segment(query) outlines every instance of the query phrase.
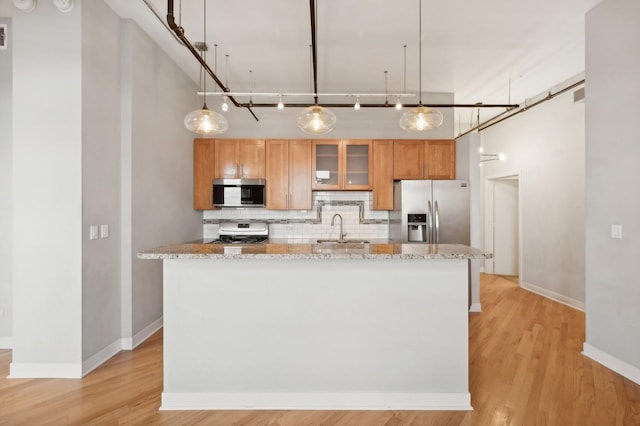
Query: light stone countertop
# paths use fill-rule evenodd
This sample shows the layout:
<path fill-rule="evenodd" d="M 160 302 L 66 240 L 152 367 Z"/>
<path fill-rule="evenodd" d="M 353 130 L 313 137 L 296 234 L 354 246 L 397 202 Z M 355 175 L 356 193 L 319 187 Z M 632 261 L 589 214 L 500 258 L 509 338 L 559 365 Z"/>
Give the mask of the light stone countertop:
<path fill-rule="evenodd" d="M 167 245 L 139 252 L 136 256 L 140 259 L 417 259 L 486 259 L 491 258 L 493 254 L 461 244 L 406 244 L 378 243 L 373 240 L 369 243 L 347 243 L 343 244 L 327 243 L 320 244 L 306 240 L 271 240 L 263 244 L 211 244 L 200 242 Z"/>

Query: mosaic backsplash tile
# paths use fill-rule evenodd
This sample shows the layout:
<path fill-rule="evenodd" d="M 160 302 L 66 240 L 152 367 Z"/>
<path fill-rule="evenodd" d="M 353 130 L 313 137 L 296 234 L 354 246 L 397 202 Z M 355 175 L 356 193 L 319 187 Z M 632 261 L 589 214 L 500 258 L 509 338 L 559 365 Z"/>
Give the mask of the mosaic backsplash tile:
<path fill-rule="evenodd" d="M 216 238 L 218 234 L 218 223 L 226 221 L 261 221 L 269 223 L 269 234 L 271 238 L 307 239 L 312 238 L 339 238 L 339 225 L 331 227 L 331 220 L 334 214 L 339 213 L 344 221 L 343 226 L 348 238 L 377 239 L 388 239 L 388 231 L 389 215 L 387 211 L 377 211 L 371 210 L 372 200 L 372 193 L 368 191 L 313 191 L 313 209 L 288 211 L 274 210 L 267 210 L 263 208 L 225 209 L 203 211 L 203 239 Z"/>

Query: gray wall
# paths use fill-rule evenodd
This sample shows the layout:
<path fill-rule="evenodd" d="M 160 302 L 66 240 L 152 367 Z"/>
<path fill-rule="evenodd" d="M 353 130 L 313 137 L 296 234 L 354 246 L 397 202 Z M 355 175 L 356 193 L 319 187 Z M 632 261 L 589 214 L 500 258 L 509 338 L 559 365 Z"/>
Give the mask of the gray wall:
<path fill-rule="evenodd" d="M 101 1 L 82 2 L 82 203 L 82 230 L 88 230 L 90 225 L 109 224 L 109 237 L 96 240 L 84 240 L 82 263 L 82 343 L 83 361 L 120 339 L 120 131 L 120 61 L 119 18 Z"/>
<path fill-rule="evenodd" d="M 640 192 L 638 185 L 640 181 L 640 119 L 640 77 L 640 3 L 636 0 L 606 0 L 587 14 L 586 50 L 586 76 L 588 84 L 586 95 L 586 167 L 587 209 L 586 234 L 586 336 L 585 353 L 615 370 L 640 383 L 640 276 L 637 265 L 640 254 Z M 611 239 L 611 224 L 623 225 L 622 239 Z"/>
<path fill-rule="evenodd" d="M 161 244 L 198 239 L 202 232 L 201 213 L 192 209 L 192 136 L 181 125 L 185 112 L 198 107 L 197 88 L 172 61 L 131 22 L 122 21 L 101 1 L 77 3 L 70 13 L 60 13 L 51 2 L 40 2 L 32 13 L 16 12 L 13 22 L 16 32 L 10 35 L 16 49 L 0 52 L 9 58 L 0 62 L 1 113 L 1 196 L 7 201 L 0 217 L 0 228 L 21 236 L 0 244 L 0 249 L 7 252 L 0 269 L 0 309 L 9 314 L 13 309 L 13 325 L 0 316 L 0 342 L 13 347 L 12 376 L 75 377 L 105 361 L 116 350 L 133 346 L 162 324 L 162 295 L 161 262 L 136 261 L 135 252 Z M 89 241 L 89 225 L 109 224 L 110 237 Z M 3 123 L 12 117 L 10 126 Z"/>
<path fill-rule="evenodd" d="M 0 18 L 0 24 L 6 24 L 8 33 L 8 45 L 6 50 L 0 50 L 0 207 L 0 348 L 11 348 L 12 324 L 12 250 L 11 246 L 13 233 L 12 224 L 12 201 L 13 197 L 12 182 L 12 89 L 12 40 L 13 36 L 11 18 Z"/>
<path fill-rule="evenodd" d="M 162 262 L 138 260 L 135 256 L 138 251 L 164 244 L 196 240 L 202 236 L 202 213 L 193 210 L 193 136 L 182 125 L 186 112 L 200 107 L 196 86 L 170 58 L 132 21 L 125 21 L 123 25 L 123 46 L 127 46 L 123 58 L 123 99 L 130 114 L 123 118 L 123 129 L 131 133 L 123 136 L 123 162 L 131 175 L 130 182 L 123 187 L 123 206 L 129 205 L 129 211 L 123 211 L 123 220 L 127 221 L 126 239 L 130 240 L 129 250 L 123 250 L 122 259 L 124 268 L 131 271 L 130 282 L 124 276 L 123 283 L 131 299 L 131 336 L 134 346 L 137 342 L 136 335 L 152 323 L 158 324 L 162 317 Z"/>
<path fill-rule="evenodd" d="M 485 233 L 490 231 L 489 225 L 487 179 L 516 174 L 520 175 L 521 244 L 522 248 L 520 277 L 522 286 L 573 306 L 583 309 L 585 299 L 584 223 L 585 219 L 584 196 L 585 168 L 584 145 L 585 103 L 573 103 L 572 92 L 568 92 L 512 118 L 481 132 L 484 153 L 491 154 L 502 152 L 507 155 L 507 160 L 484 162 L 482 167 L 483 189 L 485 208 Z"/>
<path fill-rule="evenodd" d="M 313 138 L 319 139 L 354 138 L 399 139 L 415 139 L 419 138 L 430 139 L 452 139 L 454 135 L 454 118 L 452 109 L 441 109 L 445 119 L 441 127 L 422 133 L 412 133 L 404 131 L 398 126 L 400 118 L 407 108 L 398 111 L 392 108 L 382 109 L 363 108 L 356 112 L 353 108 L 336 108 L 332 109 L 337 118 L 335 129 L 328 134 Z M 297 128 L 296 117 L 301 108 L 286 108 L 282 110 L 274 108 L 257 108 L 253 110 L 261 121 L 256 122 L 249 112 L 244 109 L 235 108 L 231 105 L 228 113 L 225 113 L 229 122 L 229 130 L 223 137 L 272 138 L 303 138 L 307 139 L 311 137 Z M 452 93 L 424 93 L 423 102 L 444 103 L 453 103 L 454 99 Z M 215 109 L 220 112 L 220 98 L 209 98 L 206 103 L 210 109 Z"/>

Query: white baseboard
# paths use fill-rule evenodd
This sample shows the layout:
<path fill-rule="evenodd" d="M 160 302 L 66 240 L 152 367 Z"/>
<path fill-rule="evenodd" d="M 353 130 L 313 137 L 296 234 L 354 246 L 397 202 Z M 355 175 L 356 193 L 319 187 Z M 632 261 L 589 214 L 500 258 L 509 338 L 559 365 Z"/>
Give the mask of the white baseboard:
<path fill-rule="evenodd" d="M 521 280 L 520 283 L 522 288 L 532 292 L 548 298 L 578 310 L 585 311 L 585 303 L 571 298 L 555 292 Z"/>
<path fill-rule="evenodd" d="M 123 349 L 128 350 L 132 350 L 147 339 L 157 331 L 163 326 L 163 317 L 161 317 L 156 320 L 143 329 L 137 333 L 131 338 L 123 338 Z"/>
<path fill-rule="evenodd" d="M 83 362 L 82 366 L 82 372 L 83 376 L 87 375 L 123 349 L 122 339 L 118 339 L 89 358 Z"/>
<path fill-rule="evenodd" d="M 472 303 L 469 309 L 469 312 L 479 313 L 482 312 L 481 303 Z"/>
<path fill-rule="evenodd" d="M 135 335 L 133 339 L 129 338 L 124 338 L 116 340 L 80 364 L 60 364 L 38 363 L 11 363 L 9 378 L 80 378 L 90 373 L 116 354 L 122 350 L 132 350 L 162 327 L 163 321 L 161 317 Z M 8 347 L 5 349 L 12 349 L 12 338 L 0 338 L 0 349 L 4 349 L 5 343 Z"/>
<path fill-rule="evenodd" d="M 50 363 L 16 363 L 12 362 L 10 365 L 10 372 L 7 378 L 11 379 L 18 378 L 82 378 L 82 363 L 62 363 L 58 364 Z"/>
<path fill-rule="evenodd" d="M 0 349 L 13 349 L 13 338 L 10 336 L 6 337 L 0 337 Z"/>
<path fill-rule="evenodd" d="M 197 393 L 163 392 L 160 410 L 176 410 L 251 409 L 304 410 L 472 410 L 469 392 L 459 393 L 305 393 L 243 393 Z"/>
<path fill-rule="evenodd" d="M 583 346 L 583 350 L 582 354 L 610 369 L 630 380 L 640 385 L 640 368 L 636 367 L 609 354 L 585 342 Z"/>
<path fill-rule="evenodd" d="M 139 332 L 132 338 L 122 338 L 117 340 L 83 362 L 83 375 L 86 375 L 97 368 L 113 356 L 122 350 L 132 350 L 162 327 L 163 319 L 161 317 Z"/>

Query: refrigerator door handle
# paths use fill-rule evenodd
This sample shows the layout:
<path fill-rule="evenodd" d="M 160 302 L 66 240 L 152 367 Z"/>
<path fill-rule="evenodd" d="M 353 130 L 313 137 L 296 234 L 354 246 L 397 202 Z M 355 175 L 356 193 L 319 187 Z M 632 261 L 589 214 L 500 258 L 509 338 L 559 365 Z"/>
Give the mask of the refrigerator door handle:
<path fill-rule="evenodd" d="M 435 231 L 435 236 L 434 240 L 435 244 L 439 244 L 439 215 L 438 200 L 434 201 L 434 211 Z"/>
<path fill-rule="evenodd" d="M 428 201 L 427 206 L 427 225 L 426 223 L 427 228 L 426 243 L 432 243 L 433 237 L 433 214 L 431 201 Z"/>

